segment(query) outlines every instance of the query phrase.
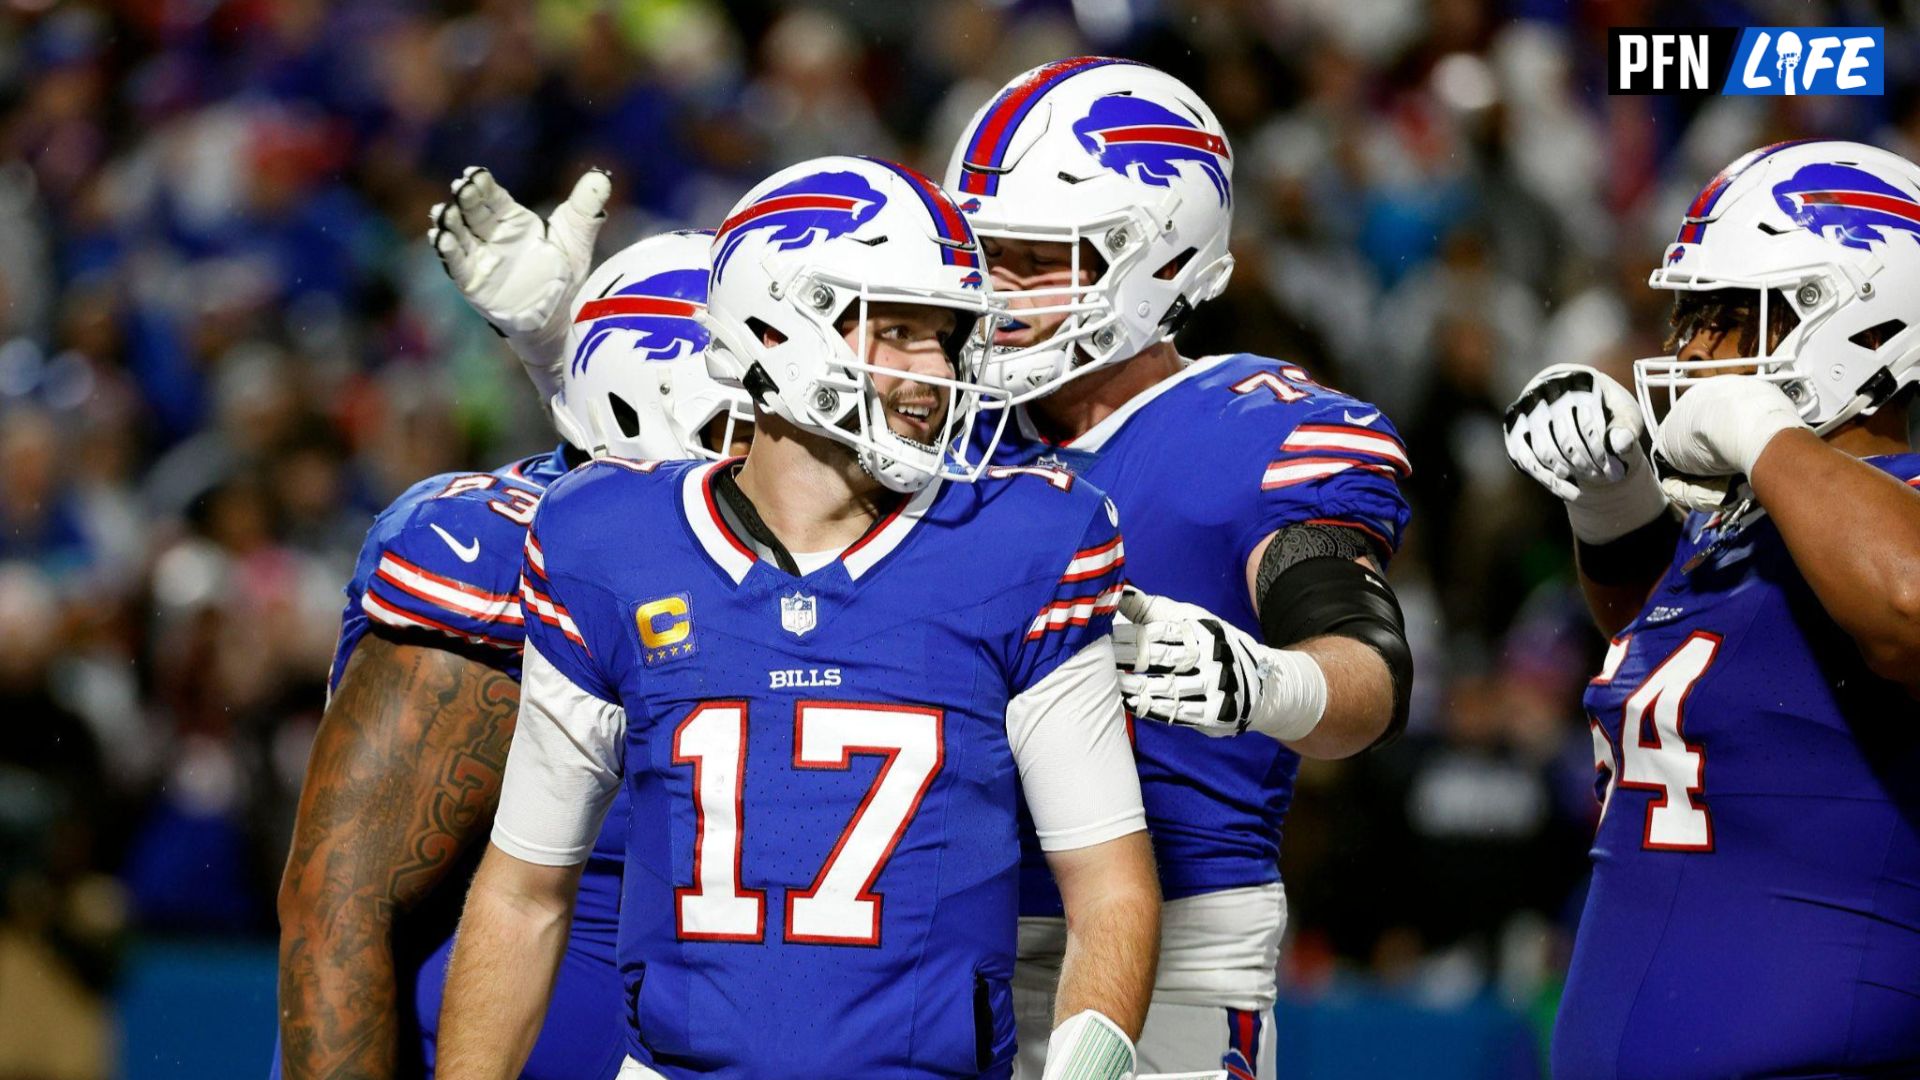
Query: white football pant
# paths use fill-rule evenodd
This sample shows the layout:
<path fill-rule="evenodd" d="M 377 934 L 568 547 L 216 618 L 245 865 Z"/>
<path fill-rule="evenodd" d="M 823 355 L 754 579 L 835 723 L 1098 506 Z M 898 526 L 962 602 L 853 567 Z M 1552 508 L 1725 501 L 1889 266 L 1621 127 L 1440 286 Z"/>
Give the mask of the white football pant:
<path fill-rule="evenodd" d="M 1285 892 L 1278 883 L 1173 900 L 1163 905 L 1161 947 L 1156 985 L 1138 1048 L 1138 1074 L 1225 1071 L 1231 1080 L 1277 1080 L 1276 1046 L 1272 1028 L 1279 948 L 1286 920 Z M 1038 1080 L 1042 1076 L 1048 1039 L 1052 1030 L 1056 983 L 1065 942 L 1064 919 L 1022 918 L 1013 996 L 1018 1043 L 1014 1080 Z"/>

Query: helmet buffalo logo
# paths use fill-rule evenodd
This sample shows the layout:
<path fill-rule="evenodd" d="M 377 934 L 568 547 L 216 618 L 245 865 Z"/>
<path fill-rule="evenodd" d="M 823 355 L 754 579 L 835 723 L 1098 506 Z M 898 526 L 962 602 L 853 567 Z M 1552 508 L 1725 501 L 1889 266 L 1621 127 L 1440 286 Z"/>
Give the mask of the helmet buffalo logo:
<path fill-rule="evenodd" d="M 984 279 L 978 269 L 971 271 L 961 278 L 960 284 L 964 287 L 977 289 L 981 287 Z"/>
<path fill-rule="evenodd" d="M 1772 187 L 1775 201 L 1798 225 L 1848 247 L 1870 251 L 1870 245 L 1889 241 L 1884 229 L 1906 230 L 1920 240 L 1920 201 L 1865 170 L 1842 164 L 1818 163 L 1801 167 L 1791 178 Z"/>
<path fill-rule="evenodd" d="M 1677 243 L 1670 248 L 1665 260 L 1666 265 L 1674 265 L 1683 259 L 1685 254 L 1685 245 Z"/>
<path fill-rule="evenodd" d="M 704 350 L 709 336 L 694 318 L 705 300 L 707 276 L 703 269 L 678 269 L 647 277 L 582 305 L 573 322 L 594 324 L 581 335 L 569 365 L 572 376 L 583 374 L 595 352 L 611 333 L 623 331 L 637 336 L 630 347 L 640 361 L 672 360 Z"/>
<path fill-rule="evenodd" d="M 717 232 L 719 247 L 714 260 L 714 278 L 720 279 L 732 254 L 748 235 L 761 230 L 774 230 L 767 239 L 783 251 L 804 247 L 820 239 L 831 239 L 851 233 L 875 217 L 887 200 L 857 172 L 844 171 L 812 174 L 777 188 L 729 217 Z"/>
<path fill-rule="evenodd" d="M 1071 127 L 1082 146 L 1108 169 L 1152 186 L 1167 187 L 1180 175 L 1179 163 L 1191 162 L 1200 167 L 1214 187 L 1223 206 L 1230 200 L 1230 187 L 1223 163 L 1230 157 L 1225 139 L 1202 129 L 1191 120 L 1153 102 L 1118 93 L 1096 100 L 1087 116 Z"/>
<path fill-rule="evenodd" d="M 981 208 L 981 201 L 976 197 L 972 197 L 958 204 L 958 209 L 965 213 L 977 213 Z"/>

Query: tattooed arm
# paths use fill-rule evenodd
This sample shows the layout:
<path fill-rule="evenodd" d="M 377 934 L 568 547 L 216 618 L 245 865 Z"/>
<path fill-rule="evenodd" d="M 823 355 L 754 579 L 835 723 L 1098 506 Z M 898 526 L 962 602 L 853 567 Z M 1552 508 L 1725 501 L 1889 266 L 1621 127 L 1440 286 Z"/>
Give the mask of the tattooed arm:
<path fill-rule="evenodd" d="M 278 903 L 281 926 L 279 982 L 280 1026 L 287 1079 L 393 1077 L 397 1058 L 397 1003 L 406 991 L 396 985 L 391 936 L 395 915 L 412 907 L 440 883 L 468 845 L 484 837 L 496 803 L 519 700 L 518 684 L 500 671 L 456 653 L 370 634 L 358 644 L 329 703 L 313 747 Z"/>

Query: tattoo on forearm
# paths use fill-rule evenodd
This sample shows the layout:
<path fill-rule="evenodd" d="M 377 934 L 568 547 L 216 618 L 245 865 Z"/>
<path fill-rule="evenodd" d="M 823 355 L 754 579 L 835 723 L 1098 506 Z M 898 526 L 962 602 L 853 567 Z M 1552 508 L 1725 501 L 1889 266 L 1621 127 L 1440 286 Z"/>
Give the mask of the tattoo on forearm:
<path fill-rule="evenodd" d="M 369 636 L 357 647 L 316 736 L 281 892 L 280 1008 L 285 1075 L 294 1078 L 381 1078 L 394 1076 L 398 1051 L 397 1003 L 406 991 L 396 985 L 390 936 L 394 918 L 430 894 L 489 823 L 497 801 L 518 704 L 519 686 L 501 672 L 451 652 Z"/>

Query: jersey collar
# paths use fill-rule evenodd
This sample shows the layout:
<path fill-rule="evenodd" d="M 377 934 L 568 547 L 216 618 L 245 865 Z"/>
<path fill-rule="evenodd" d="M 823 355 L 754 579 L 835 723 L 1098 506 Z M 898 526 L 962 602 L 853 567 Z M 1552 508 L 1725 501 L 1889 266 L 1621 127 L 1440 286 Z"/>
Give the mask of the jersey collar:
<path fill-rule="evenodd" d="M 565 460 L 565 446 L 560 446 L 549 453 L 516 461 L 506 469 L 505 474 L 507 478 L 527 483 L 543 489 L 568 471 L 568 466 Z"/>
<path fill-rule="evenodd" d="M 730 531 L 718 509 L 711 482 L 720 469 L 731 467 L 743 459 L 735 458 L 688 470 L 682 479 L 681 506 L 685 519 L 702 550 L 734 584 L 739 585 L 758 560 L 753 550 Z M 849 577 L 857 581 L 903 543 L 933 504 L 943 483 L 938 477 L 874 525 L 870 530 L 838 556 Z"/>
<path fill-rule="evenodd" d="M 1227 357 L 1223 356 L 1210 356 L 1191 361 L 1183 369 L 1138 393 L 1118 409 L 1076 437 L 1061 443 L 1054 443 L 1040 434 L 1031 419 L 1026 406 L 1017 407 L 1015 419 L 1023 438 L 1044 445 L 1097 453 L 1136 414 L 1159 397 L 1185 381 L 1201 374 Z"/>

